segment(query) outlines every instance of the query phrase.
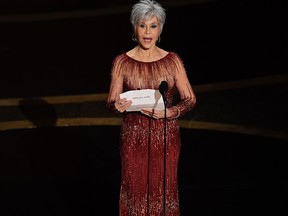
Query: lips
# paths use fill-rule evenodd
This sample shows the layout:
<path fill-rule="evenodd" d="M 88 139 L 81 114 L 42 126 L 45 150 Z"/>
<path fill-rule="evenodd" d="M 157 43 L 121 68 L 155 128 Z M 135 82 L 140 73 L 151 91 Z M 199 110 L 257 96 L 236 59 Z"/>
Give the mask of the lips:
<path fill-rule="evenodd" d="M 146 38 L 146 37 L 142 39 L 146 42 L 151 42 L 152 40 L 152 38 Z"/>

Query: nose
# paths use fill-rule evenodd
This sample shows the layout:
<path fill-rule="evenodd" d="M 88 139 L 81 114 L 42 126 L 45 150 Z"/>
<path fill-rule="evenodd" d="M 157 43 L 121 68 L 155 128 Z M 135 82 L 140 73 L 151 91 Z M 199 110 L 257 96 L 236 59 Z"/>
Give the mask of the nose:
<path fill-rule="evenodd" d="M 149 34 L 150 32 L 150 28 L 148 27 L 146 27 L 146 34 Z"/>

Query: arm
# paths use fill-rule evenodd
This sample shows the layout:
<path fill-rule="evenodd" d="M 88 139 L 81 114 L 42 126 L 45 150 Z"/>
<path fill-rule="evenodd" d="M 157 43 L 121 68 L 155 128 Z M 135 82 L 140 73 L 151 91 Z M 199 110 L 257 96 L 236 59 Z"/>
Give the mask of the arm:
<path fill-rule="evenodd" d="M 168 108 L 169 115 L 167 114 L 170 118 L 178 118 L 178 117 L 183 115 L 195 107 L 196 103 L 196 97 L 188 78 L 187 75 L 186 71 L 182 62 L 180 58 L 178 58 L 176 63 L 177 63 L 178 72 L 176 73 L 175 78 L 175 84 L 180 97 L 180 101 L 174 106 Z"/>
<path fill-rule="evenodd" d="M 120 95 L 123 91 L 123 77 L 121 71 L 121 66 L 120 68 L 121 63 L 115 58 L 115 59 L 112 64 L 111 75 L 111 80 L 110 85 L 109 92 L 106 105 L 107 105 L 108 110 L 109 110 L 116 113 L 120 112 L 121 113 L 125 111 L 131 104 L 131 101 L 127 101 L 126 99 L 120 99 Z"/>

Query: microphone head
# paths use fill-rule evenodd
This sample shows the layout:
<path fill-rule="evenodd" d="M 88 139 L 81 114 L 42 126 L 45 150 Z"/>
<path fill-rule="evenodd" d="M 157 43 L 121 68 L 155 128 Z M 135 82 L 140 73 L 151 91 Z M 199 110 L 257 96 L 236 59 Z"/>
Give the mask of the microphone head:
<path fill-rule="evenodd" d="M 168 90 L 168 85 L 167 81 L 162 81 L 159 87 L 159 90 L 161 94 L 166 93 Z"/>

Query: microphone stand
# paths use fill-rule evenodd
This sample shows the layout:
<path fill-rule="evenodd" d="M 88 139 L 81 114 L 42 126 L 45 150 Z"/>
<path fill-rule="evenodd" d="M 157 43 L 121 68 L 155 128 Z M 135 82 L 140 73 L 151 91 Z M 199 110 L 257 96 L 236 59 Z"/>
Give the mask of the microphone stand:
<path fill-rule="evenodd" d="M 163 168 L 164 166 L 163 175 L 163 206 L 164 216 L 166 215 L 166 128 L 167 124 L 166 111 L 166 94 L 168 90 L 168 85 L 167 81 L 163 80 L 160 85 L 159 88 L 159 90 L 163 97 L 164 105 L 164 146 L 163 150 L 164 154 L 164 161 Z"/>
<path fill-rule="evenodd" d="M 164 166 L 163 183 L 163 204 L 164 216 L 166 215 L 166 96 L 165 93 L 163 98 L 164 100 L 164 163 L 163 167 Z"/>

